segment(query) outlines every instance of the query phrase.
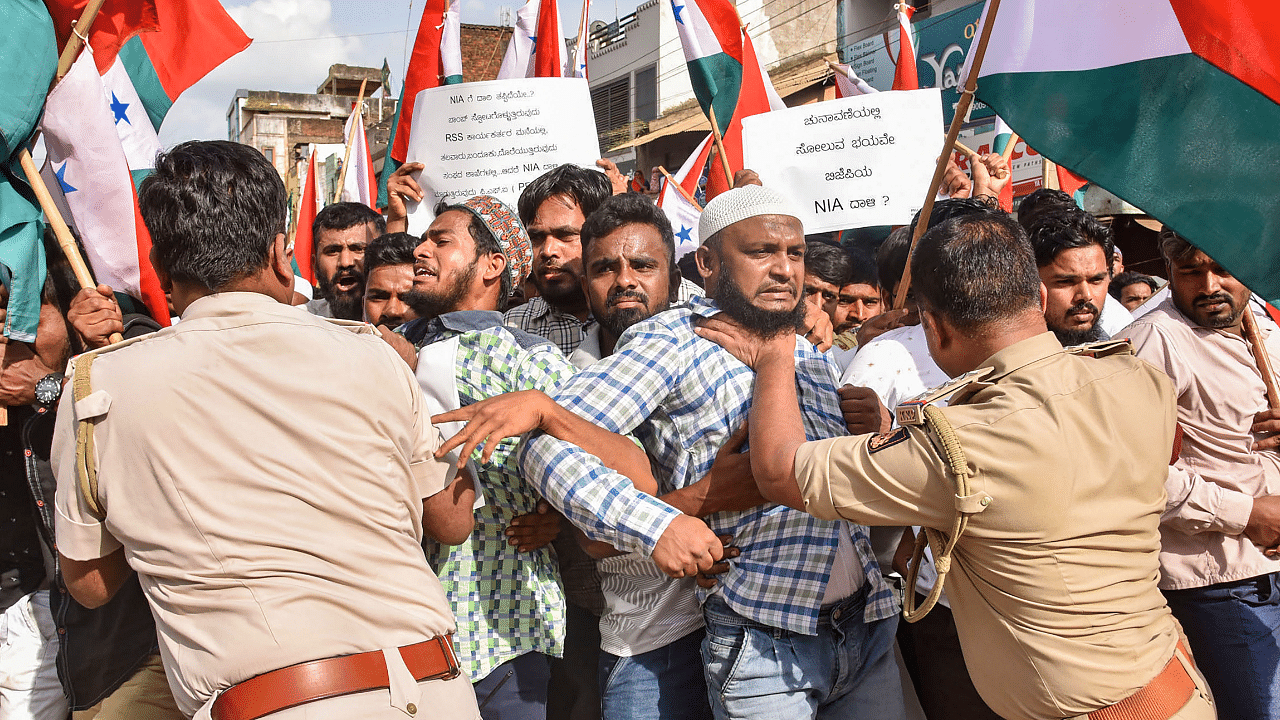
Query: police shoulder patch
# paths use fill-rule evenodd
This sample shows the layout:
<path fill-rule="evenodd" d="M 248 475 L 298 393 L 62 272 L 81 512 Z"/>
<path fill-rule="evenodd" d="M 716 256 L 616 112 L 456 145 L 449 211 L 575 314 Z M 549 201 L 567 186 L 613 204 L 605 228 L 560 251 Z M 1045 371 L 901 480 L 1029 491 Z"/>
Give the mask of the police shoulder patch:
<path fill-rule="evenodd" d="M 909 430 L 905 427 L 899 427 L 889 432 L 877 435 L 871 438 L 868 443 L 868 449 L 869 453 L 875 453 L 886 448 L 904 441 L 909 437 Z"/>

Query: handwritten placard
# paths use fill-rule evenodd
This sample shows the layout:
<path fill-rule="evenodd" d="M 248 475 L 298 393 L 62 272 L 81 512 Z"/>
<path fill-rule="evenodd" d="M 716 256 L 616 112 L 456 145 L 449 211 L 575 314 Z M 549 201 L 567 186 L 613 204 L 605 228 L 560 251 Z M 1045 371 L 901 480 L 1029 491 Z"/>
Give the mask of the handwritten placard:
<path fill-rule="evenodd" d="M 595 123 L 586 79 L 577 78 L 532 78 L 447 85 L 425 90 L 417 95 L 406 162 L 421 162 L 425 166 L 416 179 L 424 191 L 424 200 L 408 205 L 410 233 L 423 234 L 434 217 L 434 208 L 441 199 L 456 203 L 479 194 L 493 195 L 514 207 L 523 188 L 546 171 L 568 162 L 592 169 L 599 153 Z"/>
<path fill-rule="evenodd" d="M 922 205 L 943 143 L 940 90 L 927 90 L 884 92 L 811 104 L 743 118 L 744 165 L 758 173 L 763 183 L 787 195 L 798 209 L 806 232 L 821 232 L 860 227 L 907 224 Z"/>

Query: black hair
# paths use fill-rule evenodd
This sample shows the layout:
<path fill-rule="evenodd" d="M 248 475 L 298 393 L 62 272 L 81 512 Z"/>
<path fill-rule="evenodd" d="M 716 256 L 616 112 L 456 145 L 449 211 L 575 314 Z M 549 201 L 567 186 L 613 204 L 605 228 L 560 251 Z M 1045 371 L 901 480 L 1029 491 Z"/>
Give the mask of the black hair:
<path fill-rule="evenodd" d="M 1158 283 L 1155 279 L 1148 275 L 1134 271 L 1127 271 L 1115 276 L 1111 281 L 1109 289 L 1109 293 L 1117 300 L 1121 299 L 1121 294 L 1124 288 L 1130 285 L 1139 283 L 1147 285 L 1153 293 L 1157 291 L 1158 287 Z"/>
<path fill-rule="evenodd" d="M 1059 208 L 1041 213 L 1027 232 L 1028 238 L 1035 253 L 1037 266 L 1042 267 L 1052 264 L 1061 252 L 1068 249 L 1085 248 L 1095 244 L 1102 249 L 1108 270 L 1112 267 L 1114 256 L 1114 246 L 1111 229 L 1101 223 L 1092 215 L 1073 206 L 1069 208 Z"/>
<path fill-rule="evenodd" d="M 878 289 L 880 284 L 876 262 L 866 251 L 856 247 L 844 248 L 848 255 L 851 269 L 850 278 L 846 284 L 864 284 Z"/>
<path fill-rule="evenodd" d="M 484 254 L 500 254 L 507 258 L 509 268 L 511 261 L 488 226 L 477 215 L 464 205 L 458 204 L 449 205 L 442 199 L 435 208 L 435 213 L 437 217 L 445 212 L 452 211 L 464 212 L 469 218 L 469 232 L 474 242 L 476 249 L 475 256 L 477 260 Z M 510 273 L 505 269 L 500 278 L 499 311 L 505 311 L 508 307 L 513 288 Z"/>
<path fill-rule="evenodd" d="M 1017 217 L 1018 222 L 1028 233 L 1041 215 L 1058 210 L 1077 207 L 1072 196 L 1060 190 L 1042 188 L 1034 191 L 1025 197 L 1018 208 Z"/>
<path fill-rule="evenodd" d="M 655 229 L 661 237 L 669 271 L 670 300 L 676 300 L 680 282 L 680 271 L 676 263 L 674 234 L 670 222 L 665 213 L 643 194 L 627 193 L 609 197 L 593 212 L 588 216 L 579 233 L 585 270 L 585 259 L 590 243 L 613 232 L 626 225 L 633 224 L 647 225 Z"/>
<path fill-rule="evenodd" d="M 249 146 L 227 141 L 188 141 L 157 157 L 155 171 L 142 182 L 137 195 L 141 214 L 150 234 L 157 266 L 176 281 L 196 284 L 214 292 L 265 267 L 275 238 L 286 231 L 287 193 L 277 172 L 261 153 Z"/>
<path fill-rule="evenodd" d="M 385 266 L 409 264 L 414 264 L 414 251 L 421 241 L 418 237 L 404 232 L 381 234 L 366 246 L 364 257 L 364 269 L 366 277 L 376 268 Z"/>
<path fill-rule="evenodd" d="M 880 288 L 887 292 L 893 293 L 901 278 L 908 259 L 910 242 L 920 215 L 918 211 L 908 226 L 898 228 L 892 231 L 877 251 L 876 260 Z M 933 228 L 953 218 L 974 215 L 984 215 L 993 211 L 993 206 L 983 201 L 974 199 L 948 199 L 934 203 L 926 229 Z"/>
<path fill-rule="evenodd" d="M 536 215 L 538 209 L 545 201 L 557 195 L 565 195 L 573 199 L 582 211 L 584 217 L 591 216 L 612 194 L 612 185 L 603 173 L 570 164 L 564 164 L 541 175 L 523 189 L 517 203 L 518 216 L 527 227 Z"/>
<path fill-rule="evenodd" d="M 1174 263 L 1188 260 L 1201 250 L 1171 229 L 1164 226 L 1158 235 L 1157 241 L 1161 255 L 1170 265 Z"/>
<path fill-rule="evenodd" d="M 848 254 L 844 249 L 822 241 L 807 241 L 804 262 L 805 272 L 833 285 L 838 289 L 850 283 L 853 274 L 852 263 Z"/>
<path fill-rule="evenodd" d="M 688 252 L 676 263 L 682 278 L 686 279 L 705 290 L 705 280 L 699 271 L 696 260 L 696 253 L 692 252 Z"/>
<path fill-rule="evenodd" d="M 916 298 L 922 308 L 942 315 L 962 333 L 971 334 L 993 322 L 1039 307 L 1041 282 L 1036 268 L 1034 255 L 1023 230 L 1014 220 L 1002 212 L 989 211 L 982 214 L 954 218 L 927 231 L 920 241 L 912 258 L 913 286 Z"/>
<path fill-rule="evenodd" d="M 312 226 L 314 252 L 319 252 L 320 246 L 318 240 L 321 230 L 338 231 L 372 223 L 378 236 L 386 233 L 386 223 L 383 216 L 364 204 L 355 202 L 339 202 L 325 206 L 316 216 Z"/>

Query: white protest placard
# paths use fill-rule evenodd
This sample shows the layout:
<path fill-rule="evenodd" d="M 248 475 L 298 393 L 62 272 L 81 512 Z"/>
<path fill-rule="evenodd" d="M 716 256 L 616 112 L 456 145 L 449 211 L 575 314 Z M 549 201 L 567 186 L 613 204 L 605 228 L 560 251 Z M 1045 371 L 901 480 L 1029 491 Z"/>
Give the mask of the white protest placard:
<path fill-rule="evenodd" d="M 935 89 L 883 92 L 805 105 L 743 118 L 744 166 L 758 172 L 763 184 L 784 193 L 795 204 L 807 233 L 873 226 L 908 224 L 922 205 L 944 140 L 940 91 Z"/>
<path fill-rule="evenodd" d="M 405 162 L 422 162 L 425 167 L 416 179 L 425 193 L 421 203 L 408 203 L 409 233 L 423 234 L 434 217 L 434 208 L 441 198 L 457 203 L 476 195 L 492 195 L 514 207 L 523 188 L 542 173 L 567 162 L 592 169 L 600 154 L 587 80 L 555 77 L 465 83 L 430 88 L 417 94 Z"/>

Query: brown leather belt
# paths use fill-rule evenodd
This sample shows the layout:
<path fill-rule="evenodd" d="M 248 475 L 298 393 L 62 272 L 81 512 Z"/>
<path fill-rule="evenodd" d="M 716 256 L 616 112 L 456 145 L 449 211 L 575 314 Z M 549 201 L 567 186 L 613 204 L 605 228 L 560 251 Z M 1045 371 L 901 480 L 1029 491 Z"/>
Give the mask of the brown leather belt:
<path fill-rule="evenodd" d="M 1177 650 L 1161 673 L 1140 690 L 1119 703 L 1088 714 L 1089 720 L 1167 720 L 1184 707 L 1195 691 L 1196 683 L 1178 658 L 1178 653 L 1183 653 L 1190 661 L 1190 655 L 1180 640 Z"/>
<path fill-rule="evenodd" d="M 381 650 L 306 662 L 262 674 L 241 682 L 222 692 L 211 707 L 212 720 L 254 720 L 278 711 L 315 701 L 372 690 L 390 687 L 386 662 Z M 398 649 L 409 671 L 416 680 L 452 679 L 460 674 L 449 634 Z"/>

